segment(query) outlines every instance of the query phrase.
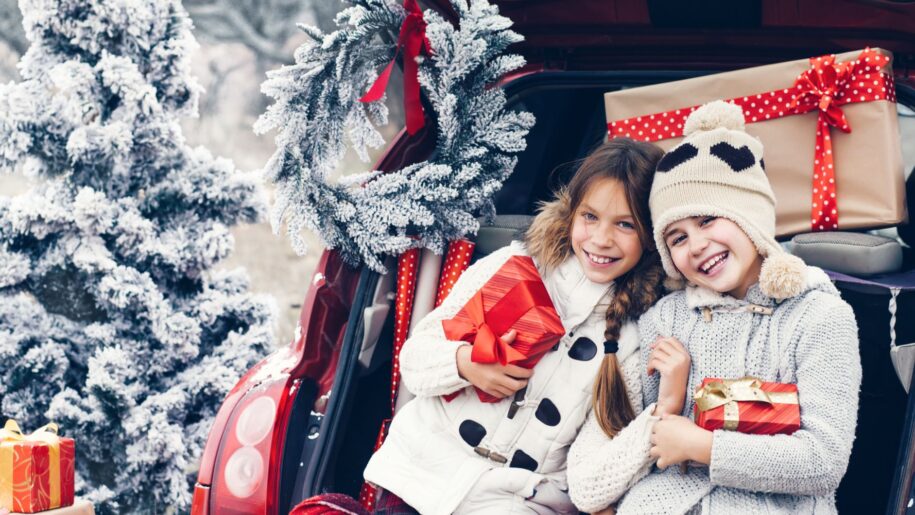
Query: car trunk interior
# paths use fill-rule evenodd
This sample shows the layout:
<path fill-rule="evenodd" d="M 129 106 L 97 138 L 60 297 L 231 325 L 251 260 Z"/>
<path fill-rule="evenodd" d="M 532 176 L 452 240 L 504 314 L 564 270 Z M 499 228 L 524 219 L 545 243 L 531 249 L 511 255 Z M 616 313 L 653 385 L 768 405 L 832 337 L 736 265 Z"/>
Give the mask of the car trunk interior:
<path fill-rule="evenodd" d="M 908 0 L 886 1 L 864 0 L 765 0 L 683 2 L 679 0 L 576 0 L 573 7 L 567 0 L 492 0 L 502 14 L 513 21 L 513 29 L 525 37 L 524 41 L 511 47 L 536 67 L 567 70 L 727 70 L 796 59 L 871 46 L 891 50 L 896 54 L 895 69 L 915 72 L 915 2 Z M 458 19 L 449 0 L 422 0 L 454 23 Z"/>
<path fill-rule="evenodd" d="M 615 89 L 688 78 L 692 72 L 590 72 L 536 73 L 511 81 L 505 89 L 514 107 L 533 112 L 538 122 L 529 134 L 527 150 L 520 156 L 516 170 L 495 198 L 498 215 L 533 215 L 538 202 L 549 199 L 553 191 L 568 180 L 579 160 L 604 139 L 606 132 L 602 94 Z M 362 483 L 361 472 L 371 454 L 382 421 L 390 416 L 390 380 L 394 309 L 385 316 L 364 317 L 364 311 L 393 300 L 393 281 L 380 279 L 370 271 L 363 271 L 365 292 L 358 295 L 351 319 L 359 322 L 349 326 L 344 346 L 349 347 L 348 357 L 341 356 L 339 367 L 352 367 L 348 374 L 338 369 L 337 380 L 354 379 L 348 387 L 335 383 L 333 391 L 337 401 L 328 410 L 326 418 L 336 417 L 335 430 L 339 433 L 326 443 L 318 463 L 309 463 L 308 484 L 297 484 L 295 497 L 327 492 L 341 492 L 357 497 Z M 889 355 L 890 314 L 887 308 L 890 296 L 887 291 L 842 288 L 843 297 L 854 307 L 859 325 L 860 348 L 864 372 L 857 432 L 850 467 L 837 493 L 840 513 L 877 513 L 886 511 L 900 454 L 901 434 L 905 434 L 907 396 L 894 371 Z M 915 342 L 915 316 L 898 316 L 895 329 L 899 343 Z M 915 292 L 899 294 L 897 313 L 915 313 Z M 357 350 L 363 343 L 365 333 L 378 334 L 372 356 L 359 358 Z M 900 92 L 900 101 L 913 103 L 914 93 Z M 905 267 L 913 269 L 913 258 L 908 255 Z"/>

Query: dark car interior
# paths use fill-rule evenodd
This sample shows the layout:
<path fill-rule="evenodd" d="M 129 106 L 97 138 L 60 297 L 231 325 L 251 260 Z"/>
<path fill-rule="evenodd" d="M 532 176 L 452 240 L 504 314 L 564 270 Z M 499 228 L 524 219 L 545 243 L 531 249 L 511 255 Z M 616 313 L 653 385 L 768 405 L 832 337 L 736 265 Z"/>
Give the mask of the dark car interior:
<path fill-rule="evenodd" d="M 694 75 L 685 73 L 613 72 L 536 73 L 513 81 L 505 89 L 516 108 L 533 112 L 538 121 L 528 137 L 527 150 L 521 155 L 515 171 L 495 198 L 497 218 L 481 226 L 475 259 L 507 243 L 526 227 L 539 202 L 549 199 L 556 188 L 568 180 L 578 161 L 606 136 L 603 93 L 617 88 L 674 80 Z M 382 421 L 391 416 L 389 392 L 394 309 L 383 320 L 371 359 L 359 361 L 359 345 L 370 328 L 365 325 L 362 310 L 392 288 L 391 279 L 363 270 L 340 358 L 332 406 L 328 407 L 324 423 L 335 417 L 332 430 L 325 425 L 313 445 L 307 445 L 296 455 L 283 458 L 310 465 L 294 474 L 286 474 L 284 490 L 286 507 L 295 504 L 304 497 L 323 492 L 341 492 L 357 497 L 362 483 L 362 471 L 371 454 Z M 841 513 L 886 513 L 897 480 L 897 463 L 906 451 L 912 423 L 906 419 L 908 397 L 890 361 L 890 289 L 865 287 L 836 282 L 844 297 L 854 308 L 859 325 L 860 349 L 864 374 L 861 393 L 857 435 L 849 469 L 838 491 L 838 508 Z M 915 292 L 903 291 L 896 296 L 895 334 L 898 343 L 915 342 Z M 912 249 L 905 249 L 901 271 L 911 271 L 915 266 Z M 914 104 L 915 92 L 900 92 L 899 101 Z M 307 429 L 290 428 L 290 434 L 308 434 Z"/>

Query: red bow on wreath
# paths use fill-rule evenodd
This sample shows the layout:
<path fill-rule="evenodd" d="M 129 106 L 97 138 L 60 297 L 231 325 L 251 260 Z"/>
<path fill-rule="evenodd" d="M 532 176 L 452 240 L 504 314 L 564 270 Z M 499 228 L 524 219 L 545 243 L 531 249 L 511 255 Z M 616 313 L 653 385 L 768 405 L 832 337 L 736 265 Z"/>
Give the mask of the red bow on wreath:
<path fill-rule="evenodd" d="M 407 13 L 400 30 L 395 56 L 360 100 L 362 102 L 370 102 L 380 100 L 387 87 L 391 72 L 396 61 L 397 56 L 402 49 L 404 53 L 404 104 L 407 132 L 412 136 L 424 126 L 424 115 L 420 97 L 420 88 L 418 78 L 418 66 L 416 59 L 424 48 L 428 55 L 432 53 L 431 46 L 426 35 L 426 23 L 416 0 L 404 0 L 404 8 Z"/>

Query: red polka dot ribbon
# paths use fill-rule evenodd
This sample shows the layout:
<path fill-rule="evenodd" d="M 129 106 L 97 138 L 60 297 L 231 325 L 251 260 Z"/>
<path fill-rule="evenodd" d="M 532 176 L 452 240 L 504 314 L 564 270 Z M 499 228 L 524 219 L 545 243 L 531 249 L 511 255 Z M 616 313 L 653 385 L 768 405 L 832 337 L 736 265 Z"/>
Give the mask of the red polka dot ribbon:
<path fill-rule="evenodd" d="M 451 241 L 443 267 L 439 282 L 438 290 L 434 307 L 438 307 L 444 300 L 450 292 L 458 279 L 469 266 L 473 253 L 476 244 L 466 239 Z"/>
<path fill-rule="evenodd" d="M 395 301 L 395 328 L 392 370 L 391 401 L 392 413 L 395 406 L 400 377 L 399 362 L 399 355 L 403 345 L 408 336 L 413 308 L 416 278 L 419 264 L 420 249 L 410 249 L 401 255 L 398 262 L 397 291 Z"/>
<path fill-rule="evenodd" d="M 742 108 L 747 122 L 752 123 L 818 110 L 817 134 L 812 185 L 811 226 L 814 231 L 838 229 L 838 217 L 834 163 L 829 126 L 835 127 L 847 133 L 852 132 L 841 108 L 845 104 L 883 100 L 896 102 L 893 76 L 880 70 L 889 63 L 890 58 L 868 47 L 856 59 L 837 64 L 835 54 L 810 59 L 810 68 L 798 76 L 792 87 L 726 100 Z M 659 141 L 683 136 L 683 126 L 688 115 L 700 106 L 696 105 L 666 112 L 639 116 L 607 123 L 610 137 L 627 137 L 644 141 Z"/>
<path fill-rule="evenodd" d="M 440 278 L 435 305 L 437 307 L 443 302 L 454 286 L 459 278 L 469 266 L 473 253 L 476 244 L 466 239 L 451 241 Z M 444 396 L 444 398 L 448 403 L 461 394 L 460 390 Z"/>
<path fill-rule="evenodd" d="M 392 373 L 390 397 L 392 414 L 394 411 L 400 378 L 399 361 L 399 354 L 408 335 L 412 314 L 415 289 L 420 253 L 420 249 L 410 249 L 402 254 L 399 258 L 396 284 L 395 313 L 395 322 L 393 348 Z M 364 483 L 360 492 L 359 501 L 369 512 L 373 512 L 376 495 L 376 488 L 370 484 Z M 384 420 L 379 432 L 374 450 L 379 449 L 384 440 L 390 419 Z"/>

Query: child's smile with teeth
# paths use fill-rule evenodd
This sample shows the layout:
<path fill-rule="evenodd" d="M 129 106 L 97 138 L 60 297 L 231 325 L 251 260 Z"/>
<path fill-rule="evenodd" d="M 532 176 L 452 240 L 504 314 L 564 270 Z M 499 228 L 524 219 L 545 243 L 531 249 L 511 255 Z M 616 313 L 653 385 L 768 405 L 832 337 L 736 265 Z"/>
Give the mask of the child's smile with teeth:
<path fill-rule="evenodd" d="M 625 188 L 615 179 L 604 178 L 596 181 L 588 187 L 573 215 L 570 237 L 571 247 L 585 275 L 590 281 L 601 284 L 609 283 L 629 271 L 639 262 L 643 251 L 633 215 L 628 203 Z"/>
<path fill-rule="evenodd" d="M 703 273 L 708 274 L 712 273 L 712 269 L 717 265 L 724 262 L 727 258 L 728 254 L 727 252 L 723 252 L 713 256 L 704 262 L 698 269 Z M 722 267 L 718 267 L 714 269 L 716 270 Z"/>
<path fill-rule="evenodd" d="M 585 254 L 589 257 L 591 261 L 597 264 L 607 264 L 618 260 L 619 259 L 610 257 L 602 256 L 585 251 Z"/>
<path fill-rule="evenodd" d="M 674 265 L 689 283 L 707 288 L 720 293 L 726 293 L 736 298 L 743 299 L 751 286 L 758 282 L 763 257 L 759 253 L 755 245 L 737 224 L 726 218 L 710 216 L 695 216 L 679 220 L 669 225 L 664 234 L 664 239 Z"/>

